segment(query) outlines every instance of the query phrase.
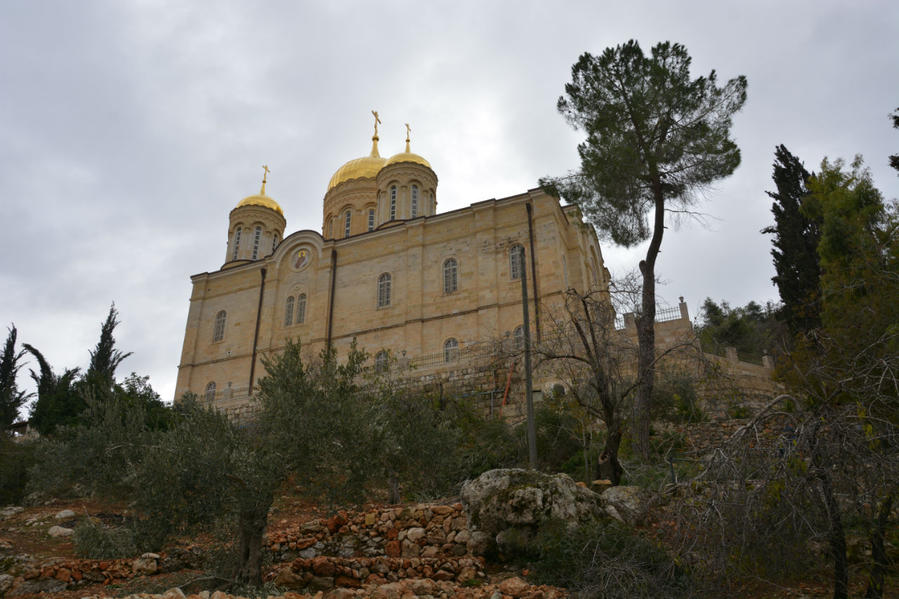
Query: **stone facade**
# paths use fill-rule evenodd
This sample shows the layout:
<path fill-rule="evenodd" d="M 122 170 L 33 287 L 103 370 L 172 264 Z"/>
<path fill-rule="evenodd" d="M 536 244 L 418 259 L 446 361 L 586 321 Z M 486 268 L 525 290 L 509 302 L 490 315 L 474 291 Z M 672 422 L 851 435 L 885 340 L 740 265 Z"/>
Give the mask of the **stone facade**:
<path fill-rule="evenodd" d="M 517 250 L 525 248 L 532 337 L 541 333 L 541 313 L 558 304 L 565 289 L 607 289 L 608 276 L 593 228 L 584 225 L 577 207 L 563 205 L 537 188 L 503 199 L 491 199 L 442 214 L 436 212 L 437 178 L 427 161 L 408 150 L 387 159 L 380 158 L 375 136 L 371 155 L 348 162 L 335 173 L 323 200 L 323 232 L 303 230 L 284 236 L 285 220 L 279 205 L 262 191 L 241 201 L 230 215 L 226 261 L 220 269 L 192 276 L 193 286 L 176 389 L 176 399 L 190 391 L 226 410 L 245 406 L 254 381 L 264 375 L 261 357 L 284 348 L 288 339 L 300 340 L 311 356 L 330 345 L 343 355 L 353 339 L 374 357 L 386 349 L 393 357 L 415 365 L 420 376 L 452 372 L 467 350 L 504 339 L 514 343 L 523 320 Z"/>

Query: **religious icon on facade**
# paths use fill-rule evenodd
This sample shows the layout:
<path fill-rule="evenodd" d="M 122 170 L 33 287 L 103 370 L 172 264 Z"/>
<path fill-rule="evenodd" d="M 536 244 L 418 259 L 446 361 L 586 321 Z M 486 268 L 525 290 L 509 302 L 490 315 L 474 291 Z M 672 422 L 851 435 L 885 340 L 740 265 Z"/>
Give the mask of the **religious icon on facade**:
<path fill-rule="evenodd" d="M 294 268 L 298 270 L 305 268 L 308 264 L 310 259 L 308 249 L 304 248 L 298 250 L 295 259 Z"/>

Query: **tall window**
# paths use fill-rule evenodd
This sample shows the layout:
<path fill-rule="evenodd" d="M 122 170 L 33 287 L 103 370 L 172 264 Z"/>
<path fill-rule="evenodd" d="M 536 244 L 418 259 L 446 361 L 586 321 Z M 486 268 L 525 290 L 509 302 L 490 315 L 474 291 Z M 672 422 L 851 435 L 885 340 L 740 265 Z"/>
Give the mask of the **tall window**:
<path fill-rule="evenodd" d="M 236 229 L 234 237 L 234 243 L 232 255 L 232 260 L 237 260 L 238 256 L 241 236 L 242 229 L 239 225 Z"/>
<path fill-rule="evenodd" d="M 411 185 L 411 217 L 415 219 L 418 215 L 418 207 L 419 193 L 419 189 L 417 185 Z"/>
<path fill-rule="evenodd" d="M 278 237 L 277 233 L 274 233 L 272 239 L 272 252 L 273 254 L 277 246 L 278 241 Z"/>
<path fill-rule="evenodd" d="M 225 328 L 226 316 L 226 311 L 222 310 L 217 313 L 215 320 L 214 327 L 213 342 L 218 342 L 223 340 Z"/>
<path fill-rule="evenodd" d="M 523 266 L 522 259 L 523 246 L 519 244 L 514 244 L 510 249 L 509 257 L 510 261 L 510 278 L 516 280 L 521 278 L 522 270 Z"/>
<path fill-rule="evenodd" d="M 210 403 L 215 400 L 216 388 L 216 382 L 209 382 L 206 387 L 205 392 L 205 400 Z"/>
<path fill-rule="evenodd" d="M 327 221 L 327 234 L 328 238 L 333 238 L 333 217 L 329 217 Z"/>
<path fill-rule="evenodd" d="M 449 294 L 457 291 L 457 262 L 455 258 L 448 258 L 443 265 L 443 279 L 444 293 Z"/>
<path fill-rule="evenodd" d="M 520 351 L 524 349 L 524 333 L 523 326 L 519 325 L 520 326 L 516 327 L 513 333 L 513 350 Z"/>
<path fill-rule="evenodd" d="M 392 185 L 390 188 L 390 219 L 392 220 L 396 218 L 397 191 L 396 185 Z"/>
<path fill-rule="evenodd" d="M 285 320 L 284 322 L 285 326 L 290 326 L 293 322 L 294 296 L 287 297 L 285 308 Z"/>
<path fill-rule="evenodd" d="M 391 275 L 388 273 L 384 273 L 379 276 L 378 283 L 378 307 L 385 307 L 390 305 L 391 297 Z"/>
<path fill-rule="evenodd" d="M 350 236 L 351 222 L 351 211 L 347 210 L 345 214 L 344 229 L 344 237 L 347 238 Z"/>
<path fill-rule="evenodd" d="M 389 359 L 387 350 L 380 350 L 375 356 L 375 372 L 382 373 L 387 371 L 388 367 Z"/>
<path fill-rule="evenodd" d="M 304 323 L 305 317 L 307 297 L 305 293 L 301 293 L 297 298 L 297 307 L 296 322 L 300 324 Z"/>
<path fill-rule="evenodd" d="M 256 226 L 255 228 L 252 257 L 252 260 L 256 260 L 258 256 L 258 252 L 261 238 L 262 228 L 261 226 Z"/>
<path fill-rule="evenodd" d="M 459 359 L 459 348 L 457 340 L 454 338 L 450 338 L 445 341 L 444 346 L 444 359 L 446 363 L 456 361 Z"/>
<path fill-rule="evenodd" d="M 374 230 L 375 220 L 375 208 L 369 208 L 368 213 L 368 231 Z"/>

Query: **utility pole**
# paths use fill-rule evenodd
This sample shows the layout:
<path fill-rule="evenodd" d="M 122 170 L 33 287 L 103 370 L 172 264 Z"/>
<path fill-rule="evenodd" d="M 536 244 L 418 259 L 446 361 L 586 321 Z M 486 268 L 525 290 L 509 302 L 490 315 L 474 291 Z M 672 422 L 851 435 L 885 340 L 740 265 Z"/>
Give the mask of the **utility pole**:
<path fill-rule="evenodd" d="M 519 267 L 521 283 L 522 297 L 524 349 L 524 364 L 526 387 L 527 424 L 528 442 L 529 464 L 530 469 L 535 470 L 537 466 L 536 436 L 531 367 L 531 344 L 529 324 L 529 317 L 527 283 L 527 272 L 524 246 L 520 246 L 520 252 Z"/>

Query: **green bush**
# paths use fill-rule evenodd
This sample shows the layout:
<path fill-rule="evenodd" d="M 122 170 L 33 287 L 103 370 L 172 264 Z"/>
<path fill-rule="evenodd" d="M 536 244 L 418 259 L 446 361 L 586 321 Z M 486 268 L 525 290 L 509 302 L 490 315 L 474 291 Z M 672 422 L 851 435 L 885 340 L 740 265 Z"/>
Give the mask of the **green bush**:
<path fill-rule="evenodd" d="M 707 416 L 700 407 L 698 397 L 692 379 L 687 377 L 677 377 L 672 379 L 660 381 L 653 389 L 653 396 L 654 418 L 676 422 L 702 422 L 707 420 Z"/>
<path fill-rule="evenodd" d="M 75 551 L 79 557 L 89 559 L 111 559 L 137 556 L 138 551 L 135 542 L 134 532 L 130 529 L 122 527 L 106 528 L 101 525 L 88 521 L 78 523 L 74 531 L 74 539 Z"/>
<path fill-rule="evenodd" d="M 595 521 L 572 529 L 560 521 L 543 526 L 535 538 L 535 544 L 540 550 L 540 558 L 533 566 L 533 576 L 538 583 L 561 586 L 587 597 L 618 598 L 672 598 L 686 596 L 689 584 L 688 577 L 661 548 L 620 523 Z"/>
<path fill-rule="evenodd" d="M 0 432 L 0 505 L 20 504 L 24 498 L 28 481 L 28 471 L 35 462 L 35 449 L 36 443 L 32 441 L 16 442 Z"/>

